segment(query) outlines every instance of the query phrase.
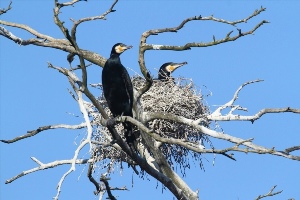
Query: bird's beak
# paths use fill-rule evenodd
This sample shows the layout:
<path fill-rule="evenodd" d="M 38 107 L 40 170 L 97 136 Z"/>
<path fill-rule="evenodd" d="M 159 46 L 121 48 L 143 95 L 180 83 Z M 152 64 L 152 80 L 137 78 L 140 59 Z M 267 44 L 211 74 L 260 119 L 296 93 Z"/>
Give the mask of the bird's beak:
<path fill-rule="evenodd" d="M 130 49 L 134 46 L 131 45 L 129 46 L 122 47 L 124 48 L 124 51 L 128 49 Z"/>
<path fill-rule="evenodd" d="M 187 64 L 187 62 L 183 62 L 181 63 L 173 63 L 171 64 L 172 68 L 171 66 L 171 71 L 174 71 L 178 68 L 182 66 Z"/>

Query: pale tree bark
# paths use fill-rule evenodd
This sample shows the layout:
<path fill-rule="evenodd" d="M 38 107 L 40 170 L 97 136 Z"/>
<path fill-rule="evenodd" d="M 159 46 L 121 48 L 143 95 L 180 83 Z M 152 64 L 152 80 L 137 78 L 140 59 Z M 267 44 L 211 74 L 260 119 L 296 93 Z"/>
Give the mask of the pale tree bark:
<path fill-rule="evenodd" d="M 0 20 L 0 35 L 22 46 L 32 45 L 52 48 L 69 53 L 68 60 L 71 64 L 74 56 L 78 56 L 80 61 L 80 67 L 68 69 L 48 63 L 49 67 L 63 74 L 68 80 L 73 90 L 68 92 L 78 104 L 84 119 L 82 123 L 75 125 L 62 124 L 42 126 L 23 135 L 9 140 L 2 139 L 2 143 L 13 143 L 36 135 L 44 131 L 61 128 L 68 129 L 79 129 L 86 128 L 87 134 L 75 151 L 72 159 L 66 160 L 58 160 L 48 163 L 44 163 L 34 157 L 30 157 L 38 166 L 29 170 L 24 171 L 5 182 L 10 183 L 28 174 L 62 165 L 70 165 L 69 170 L 65 172 L 58 183 L 57 192 L 54 199 L 58 199 L 61 192 L 63 183 L 69 174 L 75 170 L 77 164 L 89 164 L 87 176 L 96 189 L 95 193 L 101 200 L 105 190 L 108 194 L 109 199 L 117 199 L 113 194 L 113 190 L 127 190 L 126 187 L 111 187 L 108 182 L 109 178 L 104 173 L 99 181 L 94 179 L 93 174 L 94 164 L 106 158 L 113 159 L 118 158 L 123 162 L 127 162 L 135 172 L 139 173 L 135 167 L 138 166 L 161 183 L 172 192 L 177 199 L 185 200 L 189 199 L 193 200 L 198 199 L 198 191 L 193 191 L 171 166 L 168 157 L 162 149 L 162 145 L 176 145 L 189 151 L 204 154 L 219 154 L 235 160 L 233 152 L 238 152 L 275 155 L 290 159 L 299 161 L 300 157 L 291 153 L 300 149 L 299 145 L 280 150 L 269 148 L 255 144 L 253 138 L 239 138 L 223 132 L 219 132 L 209 127 L 209 122 L 228 121 L 248 121 L 253 122 L 260 119 L 263 115 L 271 113 L 290 112 L 300 115 L 300 110 L 293 108 L 265 108 L 259 111 L 254 115 L 239 115 L 233 113 L 237 110 L 247 111 L 247 109 L 235 103 L 241 90 L 247 85 L 262 81 L 258 80 L 246 82 L 239 87 L 234 94 L 232 99 L 212 112 L 204 112 L 192 119 L 187 117 L 165 112 L 152 112 L 143 110 L 143 97 L 151 94 L 151 89 L 155 84 L 147 69 L 145 58 L 145 52 L 149 50 L 160 50 L 183 51 L 198 47 L 206 47 L 234 41 L 244 36 L 252 35 L 258 29 L 269 21 L 263 20 L 247 31 L 243 31 L 237 28 L 237 33 L 233 35 L 234 31 L 230 31 L 222 38 L 217 39 L 213 35 L 211 41 L 203 42 L 191 42 L 177 46 L 165 44 L 148 44 L 147 39 L 151 36 L 171 32 L 177 32 L 184 28 L 184 25 L 192 21 L 210 21 L 224 24 L 234 27 L 241 23 L 245 23 L 265 11 L 266 9 L 262 7 L 246 18 L 234 21 L 230 21 L 210 16 L 206 17 L 200 16 L 191 17 L 183 20 L 177 27 L 165 28 L 145 31 L 141 36 L 139 49 L 138 60 L 141 72 L 144 77 L 142 86 L 136 89 L 135 93 L 134 118 L 123 116 L 112 119 L 102 102 L 89 91 L 87 67 L 86 60 L 102 68 L 107 60 L 103 56 L 91 51 L 82 49 L 78 46 L 76 38 L 76 31 L 79 25 L 94 20 L 105 20 L 107 15 L 115 12 L 114 8 L 119 0 L 115 0 L 107 11 L 102 14 L 77 20 L 72 19 L 73 25 L 69 31 L 60 18 L 61 9 L 76 4 L 79 0 L 62 3 L 54 0 L 55 6 L 53 14 L 55 24 L 59 27 L 65 38 L 55 38 L 39 32 L 26 25 Z M 189 138 L 179 138 L 163 135 L 148 126 L 155 120 L 161 120 L 160 122 L 170 122 L 183 125 L 198 132 L 203 137 L 210 137 L 229 142 L 228 147 L 224 149 L 210 148 L 203 148 L 199 141 L 189 140 Z M 129 121 L 139 129 L 140 139 L 137 146 L 138 152 L 133 152 L 122 138 L 116 124 L 125 121 Z M 13 34 L 9 29 L 11 27 L 21 29 L 31 34 L 32 38 L 25 40 Z M 107 128 L 101 134 L 105 140 L 101 141 L 95 140 L 92 135 L 94 127 Z M 79 159 L 78 155 L 86 145 L 90 148 L 90 159 Z M 109 155 L 105 157 L 99 154 L 100 149 L 112 149 L 119 155 Z M 273 193 L 274 187 L 268 194 L 257 197 L 259 199 L 278 194 L 282 191 Z M 4 14 L 11 9 L 11 2 L 6 9 L 0 9 L 0 15 Z M 227 108 L 231 109 L 225 116 L 220 112 Z M 73 72 L 77 70 L 81 70 L 81 79 Z M 90 101 L 85 101 L 83 97 L 87 97 Z"/>

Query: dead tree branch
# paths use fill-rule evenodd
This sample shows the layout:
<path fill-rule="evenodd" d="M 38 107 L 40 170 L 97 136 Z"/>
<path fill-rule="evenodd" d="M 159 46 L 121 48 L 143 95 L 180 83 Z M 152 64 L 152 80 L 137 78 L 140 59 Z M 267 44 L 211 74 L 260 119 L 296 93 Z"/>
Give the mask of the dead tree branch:
<path fill-rule="evenodd" d="M 214 153 L 223 154 L 232 151 L 242 152 L 247 153 L 268 154 L 280 156 L 290 159 L 295 160 L 300 160 L 300 156 L 295 156 L 288 153 L 292 151 L 278 151 L 273 148 L 269 149 L 265 147 L 257 145 L 251 142 L 254 139 L 246 139 L 246 140 L 236 137 L 230 135 L 223 132 L 218 132 L 197 124 L 195 121 L 185 118 L 181 116 L 177 116 L 172 114 L 160 113 L 145 113 L 146 117 L 146 122 L 155 119 L 161 119 L 172 120 L 180 123 L 189 125 L 207 135 L 215 138 L 225 140 L 230 142 L 236 144 L 235 146 L 220 150 L 212 149 L 203 149 L 195 143 L 190 141 L 184 141 L 179 139 L 171 138 L 165 138 L 158 135 L 154 133 L 138 121 L 130 117 L 121 117 L 121 122 L 126 120 L 139 127 L 143 131 L 153 138 L 157 141 L 164 143 L 174 144 L 178 145 L 183 146 L 195 152 L 202 153 Z M 245 148 L 237 148 L 241 145 L 247 146 Z M 292 149 L 293 151 L 299 149 L 296 147 Z M 234 159 L 231 155 L 230 158 Z"/>
<path fill-rule="evenodd" d="M 161 173 L 151 166 L 148 163 L 145 159 L 143 159 L 136 154 L 132 152 L 127 144 L 123 140 L 118 133 L 113 127 L 116 123 L 114 121 L 108 120 L 108 122 L 107 126 L 113 137 L 122 149 L 124 151 L 144 170 L 149 174 L 165 185 L 174 195 L 177 199 L 187 200 L 192 198 L 194 196 L 188 197 L 183 193 L 182 189 L 177 187 L 171 179 L 165 175 L 166 174 Z M 194 198 L 192 199 L 198 199 L 196 198 L 198 197 Z"/>
<path fill-rule="evenodd" d="M 76 125 L 72 125 L 62 124 L 54 125 L 42 126 L 34 130 L 28 131 L 27 130 L 27 134 L 20 136 L 17 137 L 13 139 L 7 140 L 0 140 L 1 142 L 6 143 L 13 143 L 26 138 L 34 136 L 39 133 L 46 130 L 53 129 L 57 129 L 61 128 L 68 129 L 81 129 L 86 127 L 86 124 L 84 123 L 83 123 Z"/>
<path fill-rule="evenodd" d="M 148 50 L 169 50 L 180 51 L 189 50 L 193 47 L 206 47 L 216 45 L 227 42 L 234 41 L 243 36 L 249 35 L 254 33 L 259 27 L 266 23 L 270 23 L 268 21 L 264 20 L 259 23 L 252 29 L 246 32 L 242 32 L 241 29 L 238 29 L 238 35 L 230 37 L 233 31 L 229 31 L 223 39 L 216 40 L 213 35 L 213 41 L 209 42 L 197 42 L 199 43 L 194 42 L 179 46 L 169 45 L 165 45 L 147 44 L 147 40 L 149 36 L 153 35 L 157 35 L 161 33 L 172 32 L 176 32 L 183 28 L 185 24 L 191 21 L 199 20 L 208 21 L 208 20 L 228 24 L 234 26 L 239 23 L 246 23 L 250 19 L 258 15 L 262 12 L 266 10 L 266 9 L 262 7 L 258 10 L 254 10 L 256 11 L 251 15 L 246 18 L 239 20 L 233 22 L 222 19 L 216 18 L 212 16 L 207 17 L 197 16 L 188 18 L 184 20 L 176 27 L 170 28 L 156 29 L 145 31 L 141 36 L 139 50 L 139 57 L 138 61 L 140 66 L 140 69 L 147 82 L 147 83 L 139 92 L 138 98 L 147 91 L 151 87 L 152 83 L 152 79 L 147 69 L 145 62 L 145 52 Z"/>
<path fill-rule="evenodd" d="M 93 178 L 92 173 L 94 169 L 93 170 L 94 166 L 93 163 L 89 163 L 89 167 L 88 170 L 87 175 L 90 181 L 91 182 L 95 185 L 96 189 L 97 190 L 93 193 L 96 195 L 100 192 L 100 186 L 97 181 Z"/>
<path fill-rule="evenodd" d="M 12 2 L 11 0 L 7 8 L 5 9 L 0 9 L 0 15 L 4 14 L 5 13 L 11 9 L 12 7 L 11 8 Z"/>
<path fill-rule="evenodd" d="M 82 0 L 73 0 L 69 2 L 61 3 L 58 2 L 58 0 L 55 0 L 55 3 L 57 7 L 61 8 L 65 6 L 72 6 L 77 3 L 81 1 L 84 1 Z M 86 1 L 88 0 L 83 0 Z"/>
<path fill-rule="evenodd" d="M 239 109 L 243 109 L 239 106 L 233 106 L 233 104 L 238 98 L 239 93 L 245 86 L 256 82 L 259 82 L 264 81 L 259 79 L 257 80 L 251 81 L 244 83 L 238 88 L 233 97 L 230 101 L 221 106 L 215 111 L 210 115 L 214 116 L 218 116 L 221 115 L 221 111 L 226 108 L 231 107 L 232 107 L 231 111 L 230 112 L 231 114 L 234 110 Z"/>
<path fill-rule="evenodd" d="M 101 180 L 104 184 L 106 188 L 107 194 L 108 192 L 108 197 L 112 200 L 116 200 L 116 198 L 112 195 L 110 186 L 109 185 L 108 180 L 110 180 L 110 179 L 103 175 L 102 175 L 100 179 L 100 182 Z"/>
<path fill-rule="evenodd" d="M 101 15 L 92 17 L 83 18 L 77 21 L 73 20 L 72 21 L 74 22 L 71 32 L 72 37 L 75 38 L 76 28 L 77 30 L 78 25 L 84 22 L 95 20 L 102 19 L 102 20 L 106 20 L 106 16 L 111 13 L 117 11 L 115 10 L 114 9 L 115 5 L 117 4 L 118 0 L 115 0 L 113 4 L 111 6 L 106 12 Z"/>
<path fill-rule="evenodd" d="M 263 195 L 259 195 L 255 200 L 259 200 L 265 198 L 265 197 L 274 196 L 281 193 L 283 190 L 276 192 L 273 193 L 274 189 L 278 186 L 276 185 L 271 188 L 271 189 L 267 194 Z"/>
<path fill-rule="evenodd" d="M 251 121 L 252 123 L 264 115 L 270 113 L 280 113 L 291 112 L 296 114 L 300 114 L 300 109 L 292 108 L 289 107 L 285 108 L 266 108 L 261 110 L 257 113 L 254 115 L 250 116 L 246 116 L 232 113 L 236 110 L 240 110 L 247 111 L 247 108 L 244 108 L 239 105 L 234 105 L 235 102 L 238 98 L 239 92 L 247 85 L 254 83 L 264 81 L 259 79 L 257 80 L 249 81 L 242 84 L 237 90 L 233 96 L 233 98 L 229 101 L 223 105 L 219 106 L 215 111 L 206 117 L 208 120 L 215 121 Z M 222 115 L 221 111 L 227 108 L 231 108 L 231 110 L 226 115 Z M 202 119 L 198 119 L 195 123 L 200 123 Z"/>
<path fill-rule="evenodd" d="M 30 158 L 40 166 L 33 168 L 29 170 L 24 171 L 8 180 L 4 183 L 6 184 L 10 183 L 21 177 L 37 171 L 43 170 L 56 167 L 60 165 L 71 164 L 72 164 L 73 160 L 61 160 L 55 161 L 45 164 L 41 162 L 37 159 L 34 157 L 32 157 Z M 75 162 L 77 164 L 85 164 L 93 161 L 90 159 L 76 159 Z"/>
<path fill-rule="evenodd" d="M 266 8 L 261 7 L 259 10 L 255 10 L 252 15 L 249 16 L 243 19 L 234 21 L 231 22 L 231 21 L 224 20 L 222 19 L 212 17 L 214 16 L 205 17 L 201 20 L 210 20 L 223 23 L 228 24 L 235 26 L 236 24 L 243 23 L 247 23 L 247 21 L 256 16 L 260 14 L 261 12 L 266 11 Z"/>

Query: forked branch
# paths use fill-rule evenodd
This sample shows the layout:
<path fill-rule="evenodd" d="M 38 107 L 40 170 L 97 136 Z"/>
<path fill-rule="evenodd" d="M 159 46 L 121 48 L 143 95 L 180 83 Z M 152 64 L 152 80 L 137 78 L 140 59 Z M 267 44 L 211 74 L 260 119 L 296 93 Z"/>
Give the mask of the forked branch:
<path fill-rule="evenodd" d="M 275 186 L 277 185 L 273 186 L 269 192 L 267 194 L 263 195 L 259 195 L 255 200 L 259 200 L 264 198 L 267 197 L 274 196 L 281 193 L 283 190 L 277 192 L 273 192 L 274 190 L 277 186 Z"/>
<path fill-rule="evenodd" d="M 5 9 L 1 9 L 0 7 L 0 15 L 4 14 L 5 13 L 11 9 L 12 7 L 11 8 L 12 2 L 11 0 L 7 8 Z"/>
<path fill-rule="evenodd" d="M 12 182 L 21 177 L 37 171 L 43 170 L 56 167 L 61 165 L 65 165 L 68 164 L 68 165 L 72 164 L 73 160 L 61 160 L 55 161 L 45 164 L 40 161 L 34 157 L 32 157 L 30 158 L 40 166 L 33 168 L 29 170 L 24 171 L 19 174 L 15 176 L 10 179 L 6 180 L 5 184 L 11 183 Z M 90 159 L 76 159 L 75 162 L 77 164 L 85 164 L 93 161 Z"/>
<path fill-rule="evenodd" d="M 235 102 L 238 98 L 238 96 L 241 90 L 247 85 L 262 81 L 264 80 L 256 79 L 258 80 L 249 81 L 242 84 L 237 90 L 234 94 L 232 99 L 223 105 L 219 106 L 215 111 L 206 117 L 208 120 L 215 121 L 251 121 L 252 123 L 264 115 L 270 113 L 280 113 L 291 112 L 296 114 L 300 114 L 300 109 L 292 108 L 289 107 L 285 108 L 266 108 L 261 110 L 257 113 L 254 115 L 250 115 L 252 116 L 246 115 L 234 114 L 232 113 L 236 110 L 240 110 L 247 111 L 247 108 L 244 108 L 239 105 L 234 105 Z M 231 108 L 231 110 L 226 115 L 222 115 L 221 111 L 227 108 Z M 200 123 L 202 119 L 200 119 L 196 121 L 196 123 Z"/>
<path fill-rule="evenodd" d="M 197 16 L 188 18 L 182 21 L 177 27 L 157 29 L 154 29 L 146 31 L 141 35 L 139 51 L 139 61 L 140 69 L 147 82 L 144 88 L 139 91 L 139 96 L 145 93 L 150 87 L 152 83 L 152 80 L 148 71 L 146 67 L 145 60 L 145 55 L 144 55 L 147 50 L 169 50 L 180 51 L 189 50 L 193 47 L 206 47 L 216 45 L 227 42 L 234 41 L 241 37 L 252 34 L 261 26 L 266 23 L 270 23 L 268 21 L 264 20 L 259 23 L 252 29 L 243 33 L 241 29 L 237 29 L 238 31 L 237 35 L 231 37 L 232 31 L 228 32 L 224 38 L 217 40 L 213 35 L 213 40 L 209 42 L 192 42 L 177 46 L 164 44 L 165 45 L 159 44 L 160 45 L 154 44 L 147 44 L 147 38 L 152 35 L 157 35 L 161 33 L 172 32 L 176 32 L 183 28 L 185 24 L 191 21 L 211 21 L 228 24 L 234 26 L 239 23 L 245 23 L 252 18 L 258 15 L 262 12 L 266 10 L 266 9 L 262 7 L 258 10 L 254 10 L 256 11 L 245 19 L 234 21 L 229 21 L 211 16 L 207 17 Z"/>

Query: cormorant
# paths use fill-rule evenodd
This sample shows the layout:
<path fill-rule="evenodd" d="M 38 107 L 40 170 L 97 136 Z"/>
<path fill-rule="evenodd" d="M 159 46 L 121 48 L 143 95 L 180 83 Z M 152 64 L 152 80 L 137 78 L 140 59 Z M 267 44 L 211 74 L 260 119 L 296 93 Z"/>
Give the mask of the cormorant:
<path fill-rule="evenodd" d="M 131 80 L 127 71 L 121 63 L 119 56 L 126 50 L 132 48 L 132 46 L 128 46 L 121 43 L 116 43 L 112 48 L 111 52 L 110 57 L 106 62 L 103 69 L 102 74 L 102 83 L 104 95 L 106 99 L 109 108 L 114 117 L 121 116 L 121 115 L 133 117 L 132 111 L 133 101 L 133 88 Z M 130 148 L 135 139 L 135 137 L 132 132 L 132 125 L 128 121 L 123 123 L 126 142 L 129 144 Z"/>
<path fill-rule="evenodd" d="M 178 68 L 188 63 L 186 62 L 178 63 L 168 62 L 166 63 L 164 63 L 160 68 L 158 74 L 158 78 L 159 80 L 163 80 L 168 78 L 171 77 L 171 73 L 177 69 Z"/>

